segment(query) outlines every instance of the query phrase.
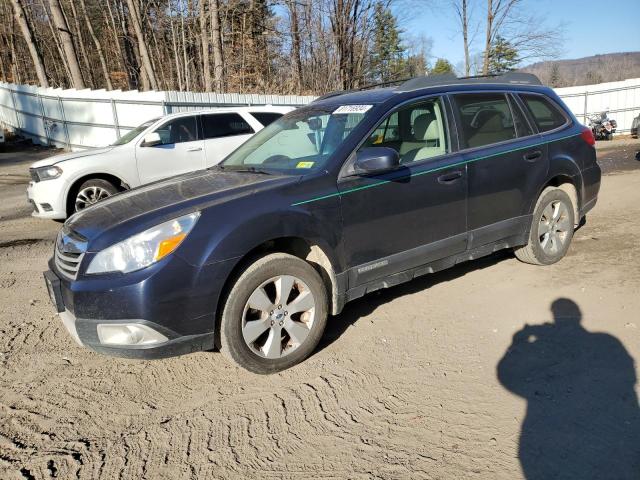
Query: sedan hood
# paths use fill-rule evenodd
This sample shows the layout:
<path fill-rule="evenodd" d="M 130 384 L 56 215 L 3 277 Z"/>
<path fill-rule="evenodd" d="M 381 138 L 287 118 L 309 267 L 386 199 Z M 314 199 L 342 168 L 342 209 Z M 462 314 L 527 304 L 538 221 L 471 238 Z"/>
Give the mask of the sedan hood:
<path fill-rule="evenodd" d="M 107 147 L 99 148 L 94 148 L 83 151 L 77 152 L 73 152 L 56 155 L 40 160 L 32 164 L 30 168 L 36 168 L 54 165 L 65 161 L 83 157 L 97 155 L 108 152 L 114 148 L 112 145 Z"/>
<path fill-rule="evenodd" d="M 65 229 L 70 229 L 91 242 L 108 230 L 115 230 L 118 226 L 128 223 L 126 230 L 130 231 L 131 224 L 140 225 L 140 230 L 162 222 L 171 218 L 243 196 L 252 194 L 260 190 L 298 181 L 298 176 L 226 171 L 215 169 L 194 172 L 163 180 L 116 195 L 78 213 L 69 218 L 65 225 Z M 90 249 L 96 248 L 93 244 Z"/>

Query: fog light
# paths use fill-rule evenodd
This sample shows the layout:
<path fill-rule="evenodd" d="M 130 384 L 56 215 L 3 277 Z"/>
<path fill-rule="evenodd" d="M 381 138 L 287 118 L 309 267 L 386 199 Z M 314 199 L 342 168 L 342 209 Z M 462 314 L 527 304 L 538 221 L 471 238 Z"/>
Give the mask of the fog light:
<path fill-rule="evenodd" d="M 53 210 L 50 204 L 46 203 L 41 203 L 40 205 L 42 209 L 46 212 L 49 212 Z"/>
<path fill-rule="evenodd" d="M 98 324 L 97 331 L 99 339 L 102 344 L 119 345 L 146 345 L 162 343 L 168 341 L 167 337 L 147 325 L 139 324 Z"/>

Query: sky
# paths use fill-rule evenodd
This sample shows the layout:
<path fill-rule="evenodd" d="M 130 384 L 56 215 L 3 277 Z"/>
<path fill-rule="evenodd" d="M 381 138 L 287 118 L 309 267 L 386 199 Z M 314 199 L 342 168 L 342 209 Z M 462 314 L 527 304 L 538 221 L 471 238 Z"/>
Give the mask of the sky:
<path fill-rule="evenodd" d="M 534 14 L 545 18 L 547 28 L 563 22 L 565 43 L 562 47 L 561 59 L 570 59 L 606 53 L 636 51 L 640 51 L 640 0 L 622 0 L 611 2 L 605 2 L 594 0 L 528 0 L 526 3 Z M 428 1 L 409 1 L 397 3 L 395 14 L 399 17 L 400 25 L 408 35 L 425 35 L 433 40 L 432 56 L 445 58 L 455 65 L 463 61 L 464 57 L 461 34 L 457 30 L 456 19 L 451 8 L 446 6 L 446 0 L 432 0 L 431 5 L 443 5 L 440 7 L 430 6 Z M 482 0 L 475 0 L 479 5 L 475 12 L 476 20 L 484 20 L 484 13 L 480 7 L 487 3 Z M 481 51 L 483 32 L 480 28 L 475 49 Z"/>

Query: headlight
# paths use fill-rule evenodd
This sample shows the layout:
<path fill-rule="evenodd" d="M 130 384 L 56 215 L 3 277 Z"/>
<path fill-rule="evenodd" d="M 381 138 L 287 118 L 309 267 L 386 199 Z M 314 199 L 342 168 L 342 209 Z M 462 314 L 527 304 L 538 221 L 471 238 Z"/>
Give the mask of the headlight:
<path fill-rule="evenodd" d="M 49 180 L 50 179 L 54 179 L 58 177 L 62 174 L 62 169 L 56 166 L 45 166 L 47 167 L 42 167 L 34 169 L 35 172 L 39 181 Z"/>
<path fill-rule="evenodd" d="M 200 215 L 199 211 L 158 225 L 111 246 L 99 252 L 90 263 L 86 273 L 91 274 L 117 271 L 126 273 L 144 268 L 158 261 L 173 252 L 181 243 L 193 227 Z"/>

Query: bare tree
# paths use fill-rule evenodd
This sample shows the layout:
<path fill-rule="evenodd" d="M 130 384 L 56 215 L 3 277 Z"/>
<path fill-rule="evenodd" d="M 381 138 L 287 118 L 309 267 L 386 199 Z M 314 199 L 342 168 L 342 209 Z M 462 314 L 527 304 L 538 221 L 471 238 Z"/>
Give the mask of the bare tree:
<path fill-rule="evenodd" d="M 469 34 L 469 0 L 451 0 L 451 4 L 456 14 L 461 30 L 463 38 L 464 58 L 465 77 L 470 75 L 470 58 L 469 47 L 470 43 Z"/>
<path fill-rule="evenodd" d="M 214 85 L 217 92 L 223 92 L 223 70 L 224 66 L 221 31 L 220 24 L 220 9 L 219 0 L 209 0 L 211 19 L 211 41 L 213 49 L 214 71 Z"/>
<path fill-rule="evenodd" d="M 147 79 L 152 89 L 156 90 L 158 89 L 158 85 L 157 81 L 150 58 L 145 38 L 143 33 L 141 17 L 134 0 L 127 0 L 127 4 L 134 31 L 137 39 L 137 46 L 143 68 L 141 72 L 144 72 L 142 76 Z"/>
<path fill-rule="evenodd" d="M 32 32 L 31 26 L 26 16 L 21 0 L 11 0 L 13 6 L 14 14 L 16 21 L 20 27 L 23 36 L 27 45 L 36 73 L 39 82 L 42 87 L 48 87 L 49 85 L 45 71 L 44 66 L 40 52 L 35 42 Z"/>
<path fill-rule="evenodd" d="M 75 48 L 73 43 L 73 39 L 59 1 L 60 0 L 49 0 L 49 4 L 54 25 L 64 53 L 69 70 L 71 82 L 74 88 L 79 89 L 85 88 L 85 84 L 83 78 Z"/>

